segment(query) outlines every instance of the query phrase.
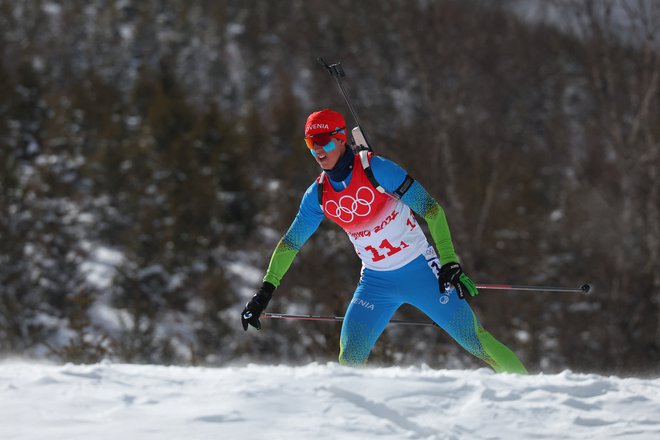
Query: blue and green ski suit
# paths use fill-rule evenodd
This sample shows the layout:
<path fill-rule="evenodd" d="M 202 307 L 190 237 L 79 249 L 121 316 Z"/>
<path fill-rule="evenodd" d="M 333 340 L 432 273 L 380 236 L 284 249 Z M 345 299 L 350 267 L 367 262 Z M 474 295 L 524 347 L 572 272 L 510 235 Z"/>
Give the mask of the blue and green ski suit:
<path fill-rule="evenodd" d="M 499 372 L 526 373 L 525 368 L 515 354 L 484 329 L 466 301 L 459 298 L 455 290 L 441 291 L 438 281 L 438 271 L 441 264 L 457 261 L 444 211 L 420 184 L 409 177 L 405 170 L 390 160 L 364 152 L 353 154 L 348 151 L 354 161 L 350 172 L 343 181 L 334 181 L 323 172 L 308 189 L 303 197 L 296 217 L 274 251 L 264 280 L 277 287 L 303 245 L 316 230 L 325 216 L 331 219 L 346 231 L 363 263 L 360 281 L 348 306 L 341 330 L 339 362 L 344 365 L 364 365 L 372 348 L 394 313 L 403 304 L 410 304 L 426 314 L 464 348 Z M 413 213 L 426 221 L 440 257 L 428 242 Z"/>

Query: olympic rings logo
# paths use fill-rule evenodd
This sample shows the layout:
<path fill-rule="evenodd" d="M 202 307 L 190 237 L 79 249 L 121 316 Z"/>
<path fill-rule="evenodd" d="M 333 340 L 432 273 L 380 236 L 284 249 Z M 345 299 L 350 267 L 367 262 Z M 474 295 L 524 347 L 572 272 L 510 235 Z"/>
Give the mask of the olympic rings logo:
<path fill-rule="evenodd" d="M 356 191 L 355 196 L 347 195 L 341 197 L 338 202 L 331 200 L 325 203 L 324 208 L 325 212 L 330 216 L 337 218 L 345 223 L 350 223 L 357 217 L 365 217 L 371 213 L 371 206 L 375 199 L 375 194 L 370 188 L 363 186 Z"/>

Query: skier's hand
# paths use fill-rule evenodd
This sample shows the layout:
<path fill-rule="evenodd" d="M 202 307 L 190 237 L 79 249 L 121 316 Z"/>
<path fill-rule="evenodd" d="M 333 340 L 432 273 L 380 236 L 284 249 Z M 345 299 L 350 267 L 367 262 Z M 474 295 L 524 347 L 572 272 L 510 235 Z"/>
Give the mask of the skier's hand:
<path fill-rule="evenodd" d="M 259 330 L 261 329 L 261 325 L 259 319 L 258 319 L 267 306 L 275 289 L 274 285 L 268 282 L 264 282 L 257 292 L 246 305 L 241 314 L 241 320 L 243 328 L 247 331 L 248 327 L 248 324 Z"/>
<path fill-rule="evenodd" d="M 459 263 L 455 262 L 450 262 L 441 266 L 439 274 L 439 282 L 440 290 L 443 291 L 450 289 L 452 285 L 456 288 L 458 296 L 464 300 L 469 292 L 469 296 L 475 296 L 479 293 L 473 281 L 463 273 L 462 269 Z"/>

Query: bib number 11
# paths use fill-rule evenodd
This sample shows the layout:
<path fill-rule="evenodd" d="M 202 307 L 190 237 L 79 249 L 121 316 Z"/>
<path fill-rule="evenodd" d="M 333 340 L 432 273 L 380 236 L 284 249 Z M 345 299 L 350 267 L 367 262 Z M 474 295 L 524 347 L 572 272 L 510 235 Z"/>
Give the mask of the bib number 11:
<path fill-rule="evenodd" d="M 377 250 L 372 246 L 366 246 L 365 249 L 372 253 L 372 261 L 377 262 L 395 254 L 410 246 L 402 241 L 399 246 L 395 246 L 390 243 L 386 238 L 380 244 Z M 384 255 L 380 253 L 378 249 L 385 251 Z"/>

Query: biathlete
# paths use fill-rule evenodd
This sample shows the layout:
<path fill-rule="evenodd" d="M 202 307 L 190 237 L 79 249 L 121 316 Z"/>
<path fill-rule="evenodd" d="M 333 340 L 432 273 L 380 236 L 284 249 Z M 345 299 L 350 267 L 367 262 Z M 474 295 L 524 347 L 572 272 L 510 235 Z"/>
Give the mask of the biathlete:
<path fill-rule="evenodd" d="M 246 305 L 241 315 L 244 331 L 250 326 L 261 329 L 259 318 L 302 246 L 316 230 L 325 216 L 345 230 L 362 262 L 361 278 L 345 314 L 341 331 L 339 361 L 343 365 L 357 366 L 365 364 L 372 348 L 396 310 L 405 303 L 420 309 L 469 352 L 485 362 L 498 372 L 526 373 L 526 369 L 515 354 L 483 328 L 465 298 L 479 294 L 475 284 L 463 271 L 456 255 L 443 209 L 423 187 L 394 162 L 365 151 L 355 152 L 347 145 L 346 124 L 342 115 L 327 108 L 309 115 L 305 127 L 305 141 L 310 152 L 323 171 L 304 194 L 296 217 L 274 251 L 262 285 Z M 426 220 L 439 255 L 428 242 L 413 213 Z"/>

